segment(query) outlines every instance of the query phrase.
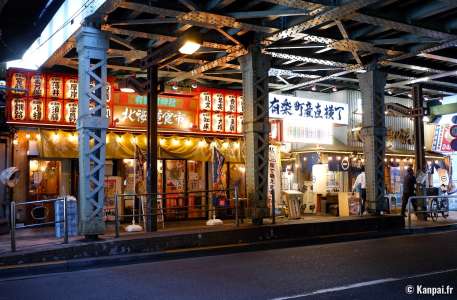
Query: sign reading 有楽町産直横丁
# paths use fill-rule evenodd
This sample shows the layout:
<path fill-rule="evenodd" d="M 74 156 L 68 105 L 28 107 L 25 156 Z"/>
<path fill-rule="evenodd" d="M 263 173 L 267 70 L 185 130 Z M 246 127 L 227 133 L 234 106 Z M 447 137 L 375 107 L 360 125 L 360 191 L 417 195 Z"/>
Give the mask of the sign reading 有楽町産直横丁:
<path fill-rule="evenodd" d="M 334 124 L 338 124 L 347 125 L 349 117 L 348 108 L 347 104 L 335 102 L 318 100 L 296 97 L 285 95 L 270 94 L 269 95 L 269 117 L 285 119 L 291 117 L 295 119 L 302 119 L 310 121 L 317 120 L 325 121 Z"/>

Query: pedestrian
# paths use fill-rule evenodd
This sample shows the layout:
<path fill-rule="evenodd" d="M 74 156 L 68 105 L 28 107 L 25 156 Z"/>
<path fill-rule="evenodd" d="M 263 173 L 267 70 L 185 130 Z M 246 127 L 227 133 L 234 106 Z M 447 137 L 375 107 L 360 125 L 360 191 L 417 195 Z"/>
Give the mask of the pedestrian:
<path fill-rule="evenodd" d="M 408 167 L 404 178 L 403 185 L 402 206 L 401 210 L 401 214 L 404 218 L 405 217 L 405 213 L 406 207 L 408 203 L 408 200 L 410 197 L 415 195 L 415 191 L 416 177 L 414 176 L 414 172 L 412 168 Z M 415 200 L 411 201 L 415 211 L 417 210 L 417 205 Z"/>
<path fill-rule="evenodd" d="M 365 170 L 364 166 L 361 166 L 361 173 L 357 176 L 353 186 L 352 188 L 353 194 L 356 190 L 357 191 L 359 192 L 359 196 L 361 200 L 361 213 L 362 215 L 365 211 L 366 193 L 366 181 Z"/>

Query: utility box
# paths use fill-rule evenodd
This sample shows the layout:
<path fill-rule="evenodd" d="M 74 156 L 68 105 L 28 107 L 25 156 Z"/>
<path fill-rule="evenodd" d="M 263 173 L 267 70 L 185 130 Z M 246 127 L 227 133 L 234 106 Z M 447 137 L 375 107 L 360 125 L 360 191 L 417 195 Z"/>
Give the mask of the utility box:
<path fill-rule="evenodd" d="M 67 216 L 68 236 L 78 236 L 78 216 L 77 203 L 76 198 L 72 196 L 67 196 Z M 64 200 L 55 201 L 55 232 L 56 238 L 60 238 L 64 237 Z"/>

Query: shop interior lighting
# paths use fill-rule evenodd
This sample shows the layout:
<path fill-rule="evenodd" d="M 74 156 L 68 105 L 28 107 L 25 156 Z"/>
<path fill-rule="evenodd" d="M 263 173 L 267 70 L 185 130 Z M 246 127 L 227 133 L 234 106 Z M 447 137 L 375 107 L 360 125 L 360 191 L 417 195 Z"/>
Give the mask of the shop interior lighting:
<path fill-rule="evenodd" d="M 107 134 L 105 139 L 106 143 L 109 143 L 110 141 L 109 135 Z"/>
<path fill-rule="evenodd" d="M 437 160 L 435 160 L 435 164 L 439 164 L 439 161 Z"/>
<path fill-rule="evenodd" d="M 172 139 L 172 142 L 171 142 L 173 146 L 178 146 L 180 143 L 180 141 L 176 139 Z"/>
<path fill-rule="evenodd" d="M 238 149 L 240 147 L 240 143 L 238 142 L 234 142 L 233 144 L 234 148 Z"/>
<path fill-rule="evenodd" d="M 30 135 L 28 132 L 25 136 L 28 141 L 30 139 Z"/>
<path fill-rule="evenodd" d="M 392 162 L 394 162 L 394 159 L 392 158 L 389 160 Z"/>
<path fill-rule="evenodd" d="M 201 46 L 201 44 L 194 41 L 189 40 L 185 42 L 184 43 L 179 49 L 179 52 L 183 54 L 190 55 L 196 52 Z"/>
<path fill-rule="evenodd" d="M 54 133 L 52 136 L 52 139 L 54 143 L 57 143 L 59 141 L 60 137 L 58 133 Z"/>
<path fill-rule="evenodd" d="M 138 141 L 136 136 L 132 137 L 131 141 L 132 143 L 132 144 L 136 145 Z"/>
<path fill-rule="evenodd" d="M 307 161 L 307 157 L 303 157 L 303 161 Z"/>
<path fill-rule="evenodd" d="M 387 158 L 386 159 L 385 157 L 384 162 L 387 162 Z"/>
<path fill-rule="evenodd" d="M 39 161 L 37 160 L 30 160 L 29 167 L 31 172 L 37 172 L 39 168 Z"/>
<path fill-rule="evenodd" d="M 239 169 L 243 174 L 245 171 L 245 166 L 240 166 Z"/>
<path fill-rule="evenodd" d="M 190 139 L 186 139 L 185 141 L 185 145 L 188 146 L 189 146 L 193 143 L 192 142 Z"/>
<path fill-rule="evenodd" d="M 135 93 L 135 90 L 132 88 L 128 87 L 127 87 L 120 88 L 120 91 L 126 93 Z"/>
<path fill-rule="evenodd" d="M 116 142 L 119 143 L 121 143 L 123 139 L 123 136 L 117 136 L 116 138 Z"/>
<path fill-rule="evenodd" d="M 161 145 L 164 145 L 166 141 L 164 138 L 162 138 L 159 140 L 159 144 Z"/>
<path fill-rule="evenodd" d="M 198 146 L 200 147 L 204 147 L 208 145 L 207 144 L 205 140 L 201 140 L 198 142 Z"/>
<path fill-rule="evenodd" d="M 333 157 L 329 156 L 328 159 L 328 161 L 332 161 L 333 159 Z"/>
<path fill-rule="evenodd" d="M 36 136 L 36 140 L 39 141 L 41 140 L 41 134 L 37 134 Z"/>
<path fill-rule="evenodd" d="M 398 164 L 400 161 L 400 159 L 397 158 L 396 161 Z"/>
<path fill-rule="evenodd" d="M 430 165 L 431 165 L 432 162 L 431 161 L 427 161 L 427 164 Z"/>
<path fill-rule="evenodd" d="M 365 161 L 365 159 L 362 158 L 361 161 L 363 164 Z"/>
<path fill-rule="evenodd" d="M 340 160 L 341 160 L 341 157 L 339 156 L 335 159 Z"/>
<path fill-rule="evenodd" d="M 224 149 L 227 149 L 229 147 L 229 143 L 228 142 L 224 142 L 222 145 L 223 150 Z"/>

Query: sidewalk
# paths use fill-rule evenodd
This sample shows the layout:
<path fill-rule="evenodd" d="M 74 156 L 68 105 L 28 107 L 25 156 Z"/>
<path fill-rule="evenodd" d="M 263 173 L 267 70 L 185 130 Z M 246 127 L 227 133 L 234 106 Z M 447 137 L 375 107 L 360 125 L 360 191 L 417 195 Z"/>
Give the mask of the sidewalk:
<path fill-rule="evenodd" d="M 62 262 L 67 262 L 80 259 L 88 259 L 108 257 L 121 257 L 126 255 L 139 254 L 144 255 L 148 254 L 161 255 L 177 251 L 185 252 L 198 251 L 205 248 L 206 254 L 213 254 L 209 249 L 245 247 L 256 247 L 260 244 L 271 243 L 290 245 L 294 243 L 320 243 L 329 239 L 335 241 L 343 238 L 348 239 L 358 239 L 367 234 L 383 234 L 401 231 L 404 227 L 404 221 L 400 216 L 328 217 L 319 217 L 313 216 L 297 220 L 277 219 L 277 224 L 268 224 L 257 226 L 246 223 L 236 227 L 229 221 L 224 221 L 224 225 L 216 226 L 206 226 L 204 221 L 198 221 L 188 222 L 183 228 L 183 223 L 175 224 L 168 224 L 166 229 L 151 233 L 125 233 L 123 230 L 120 238 L 114 238 L 112 227 L 108 228 L 107 234 L 97 241 L 85 241 L 80 237 L 70 238 L 69 244 L 63 244 L 62 239 L 58 240 L 53 237 L 53 229 L 41 230 L 29 230 L 17 231 L 17 252 L 10 252 L 9 235 L 0 237 L 0 264 L 1 268 L 27 264 Z"/>

